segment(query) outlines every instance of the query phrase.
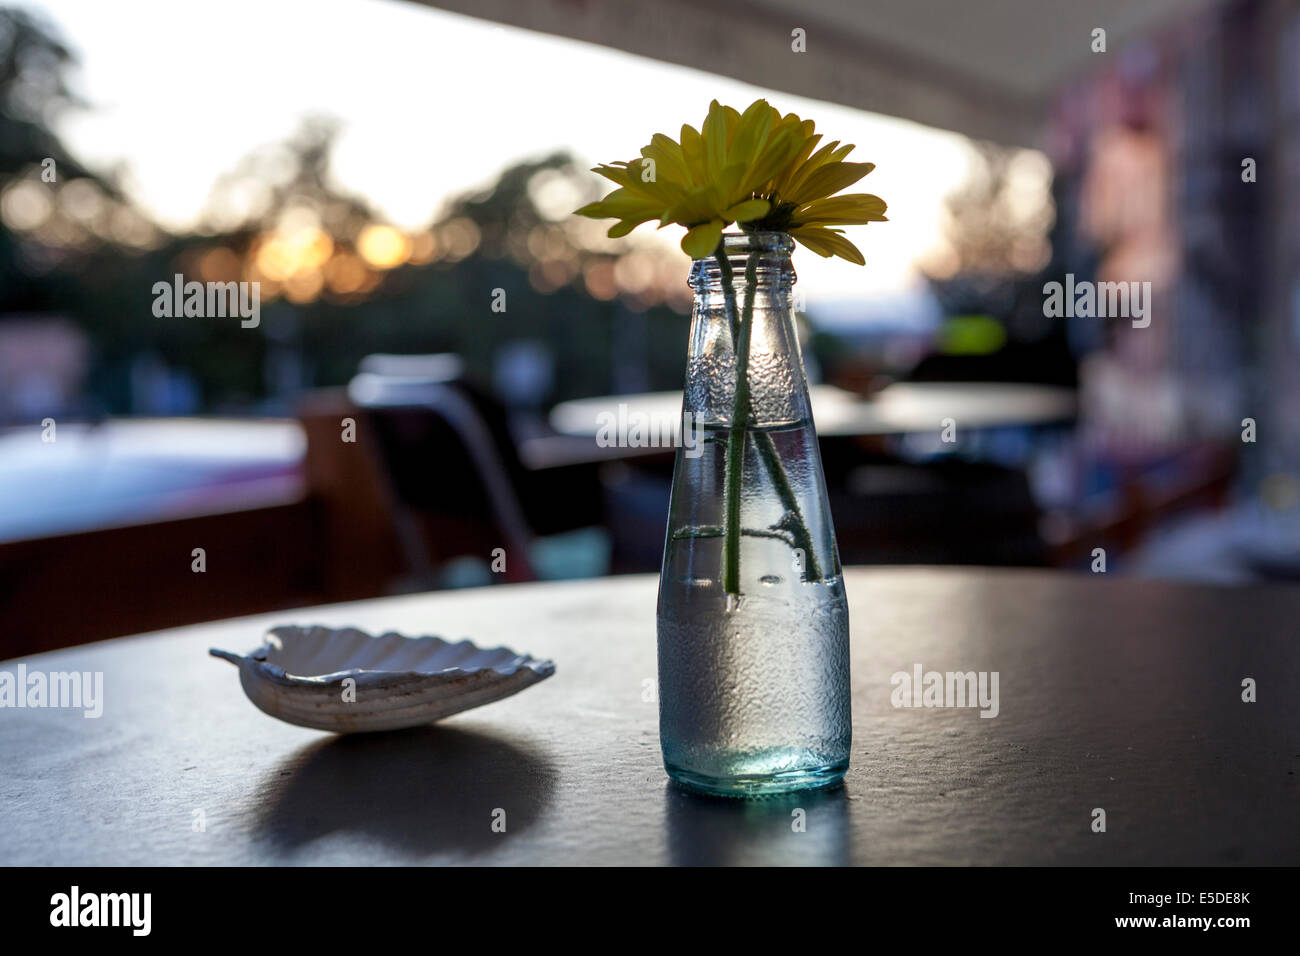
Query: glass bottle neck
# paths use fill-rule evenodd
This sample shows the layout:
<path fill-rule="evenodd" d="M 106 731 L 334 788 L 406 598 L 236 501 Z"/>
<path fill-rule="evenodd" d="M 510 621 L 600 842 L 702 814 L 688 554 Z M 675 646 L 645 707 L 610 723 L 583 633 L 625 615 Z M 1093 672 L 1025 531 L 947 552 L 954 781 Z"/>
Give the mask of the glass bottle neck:
<path fill-rule="evenodd" d="M 715 256 L 694 260 L 688 283 L 697 296 L 724 293 L 725 271 L 730 271 L 733 292 L 738 298 L 743 296 L 751 278 L 759 294 L 766 296 L 788 296 L 797 277 L 789 259 L 795 244 L 788 234 L 775 232 L 729 233 L 723 235 L 723 246 L 727 265 L 725 269 Z M 737 308 L 744 307 L 742 299 Z"/>
<path fill-rule="evenodd" d="M 732 234 L 724 237 L 726 267 L 715 259 L 695 260 L 690 285 L 695 291 L 684 409 L 704 425 L 730 425 L 739 413 L 745 425 L 762 428 L 810 421 L 808 394 L 790 300 L 795 275 L 789 259 L 794 242 L 783 233 Z M 737 397 L 737 383 L 742 369 L 746 388 Z"/>

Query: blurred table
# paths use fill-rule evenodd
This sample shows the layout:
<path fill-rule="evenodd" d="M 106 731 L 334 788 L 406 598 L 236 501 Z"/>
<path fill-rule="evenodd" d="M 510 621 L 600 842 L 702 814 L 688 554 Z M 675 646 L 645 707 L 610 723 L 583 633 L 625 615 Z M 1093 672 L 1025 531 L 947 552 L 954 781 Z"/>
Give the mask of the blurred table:
<path fill-rule="evenodd" d="M 270 419 L 170 418 L 109 419 L 98 424 L 58 423 L 54 442 L 42 442 L 42 428 L 36 424 L 0 432 L 0 541 L 73 533 L 131 523 L 155 522 L 300 498 L 305 491 L 302 469 L 306 438 L 295 421 Z"/>
<path fill-rule="evenodd" d="M 908 382 L 891 384 L 869 399 L 832 385 L 815 385 L 810 388 L 813 415 L 820 437 L 851 437 L 939 431 L 945 418 L 952 418 L 960 428 L 985 428 L 1057 424 L 1072 420 L 1076 412 L 1076 391 L 1056 386 L 1009 383 Z M 627 406 L 629 416 L 659 422 L 679 421 L 682 410 L 682 391 L 606 396 L 559 403 L 549 417 L 552 427 L 564 434 L 589 437 L 597 435 L 601 413 L 616 412 L 621 404 Z"/>
<path fill-rule="evenodd" d="M 141 418 L 57 423 L 54 441 L 44 442 L 39 424 L 0 432 L 0 656 L 36 652 L 151 629 L 328 600 L 321 570 L 320 517 L 304 475 L 305 434 L 298 422 L 279 419 Z M 191 572 L 192 551 L 202 546 L 212 563 L 203 575 Z"/>
<path fill-rule="evenodd" d="M 854 569 L 847 576 L 852 623 L 854 740 L 852 764 L 843 789 L 747 803 L 696 797 L 669 784 L 660 766 L 656 705 L 646 692 L 655 675 L 655 578 L 646 576 L 417 595 L 190 627 L 27 658 L 27 669 L 103 671 L 106 702 L 99 720 L 68 710 L 0 709 L 0 864 L 646 864 L 679 863 L 1068 864 L 1299 864 L 1300 646 L 1294 639 L 1300 590 L 1206 588 L 1038 571 Z M 289 621 L 360 625 L 502 643 L 556 660 L 557 676 L 514 697 L 421 730 L 369 737 L 335 737 L 283 724 L 259 712 L 244 698 L 234 667 L 206 656 L 209 646 L 247 652 L 270 624 Z M 974 709 L 894 709 L 890 676 L 917 664 L 930 671 L 999 671 L 1000 714 L 986 720 Z M 1241 702 L 1241 681 L 1258 680 L 1258 703 Z M 1107 811 L 1105 834 L 1089 828 L 1097 807 Z M 790 827 L 794 808 L 806 810 L 806 833 Z M 506 833 L 490 829 L 497 808 L 506 811 Z"/>

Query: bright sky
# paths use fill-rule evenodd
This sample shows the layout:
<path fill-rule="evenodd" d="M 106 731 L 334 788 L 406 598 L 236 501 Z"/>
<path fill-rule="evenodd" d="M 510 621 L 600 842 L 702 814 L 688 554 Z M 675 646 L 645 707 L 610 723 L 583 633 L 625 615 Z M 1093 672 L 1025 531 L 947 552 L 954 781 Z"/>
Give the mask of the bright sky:
<path fill-rule="evenodd" d="M 74 154 L 93 166 L 127 165 L 131 194 L 162 223 L 185 228 L 202 209 L 214 181 L 256 147 L 285 139 L 306 114 L 331 114 L 343 123 L 333 163 L 338 185 L 365 196 L 397 225 L 413 228 L 426 224 L 446 197 L 487 182 L 511 162 L 567 148 L 587 164 L 632 157 L 654 131 L 675 134 L 683 121 L 698 126 L 712 97 L 742 108 L 758 96 L 814 119 L 827 138 L 857 143 L 852 159 L 873 161 L 878 168 L 855 188 L 885 197 L 891 222 L 848 229 L 868 260 L 866 269 L 799 251 L 794 262 L 809 301 L 902 289 L 915 281 L 913 263 L 939 241 L 943 197 L 966 175 L 968 155 L 964 137 L 887 117 L 805 99 L 588 44 L 501 26 L 395 0 L 27 0 L 24 5 L 52 20 L 82 60 L 76 84 L 94 109 L 64 116 L 59 131 Z M 673 226 L 659 234 L 674 244 L 681 232 Z"/>

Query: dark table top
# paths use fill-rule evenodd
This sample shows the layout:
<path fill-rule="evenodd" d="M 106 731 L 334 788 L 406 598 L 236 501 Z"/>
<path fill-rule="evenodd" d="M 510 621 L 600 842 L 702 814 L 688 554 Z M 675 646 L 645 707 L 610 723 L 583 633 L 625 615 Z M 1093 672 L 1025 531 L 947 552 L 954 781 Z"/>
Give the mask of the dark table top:
<path fill-rule="evenodd" d="M 561 864 L 766 863 L 979 864 L 1300 864 L 1300 647 L 1296 641 L 1300 590 L 1206 588 L 1050 572 L 873 568 L 848 572 L 853 648 L 853 763 L 841 790 L 749 802 L 700 798 L 670 786 L 660 765 L 656 705 L 644 690 L 655 674 L 655 580 L 648 576 L 419 595 L 207 624 L 25 658 L 28 669 L 103 671 L 105 706 L 98 720 L 72 710 L 0 709 L 0 864 Z M 557 675 L 517 696 L 419 730 L 376 736 L 336 737 L 282 723 L 261 713 L 243 696 L 234 667 L 206 656 L 210 645 L 243 652 L 256 647 L 267 624 L 291 622 L 344 623 L 500 643 L 556 660 Z M 893 708 L 891 675 L 920 663 L 926 671 L 998 671 L 1001 713 L 988 720 L 972 709 Z M 1258 703 L 1243 703 L 1241 683 L 1257 680 Z M 1106 809 L 1106 833 L 1092 832 L 1093 808 Z M 505 811 L 506 833 L 491 828 L 497 809 Z M 806 830 L 791 826 L 804 809 Z"/>

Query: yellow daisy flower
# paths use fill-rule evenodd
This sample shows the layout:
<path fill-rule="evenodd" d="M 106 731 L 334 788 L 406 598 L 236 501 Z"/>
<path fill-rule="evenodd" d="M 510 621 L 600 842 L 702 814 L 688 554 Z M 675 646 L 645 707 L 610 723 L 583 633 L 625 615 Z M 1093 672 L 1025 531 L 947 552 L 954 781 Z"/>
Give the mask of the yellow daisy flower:
<path fill-rule="evenodd" d="M 713 101 L 700 131 L 684 124 L 678 141 L 657 133 L 638 159 L 599 166 L 595 170 L 620 187 L 603 199 L 576 210 L 578 215 L 619 220 L 607 233 L 612 237 L 622 236 L 644 223 L 658 218 L 660 227 L 676 222 L 688 230 L 680 245 L 691 258 L 702 258 L 716 251 L 725 227 L 735 221 L 745 231 L 785 231 L 821 256 L 837 255 L 863 265 L 863 255 L 834 226 L 884 221 L 885 202 L 868 194 L 833 196 L 870 172 L 874 164 L 843 162 L 854 146 L 834 142 L 814 152 L 821 137 L 812 121 L 790 114 L 783 115 L 760 98 L 742 113 Z"/>
<path fill-rule="evenodd" d="M 770 211 L 770 204 L 755 194 L 800 152 L 804 139 L 803 129 L 796 117 L 783 117 L 763 100 L 756 101 L 743 114 L 714 100 L 700 130 L 683 124 L 679 141 L 658 133 L 635 160 L 599 166 L 595 170 L 620 187 L 603 199 L 576 210 L 579 215 L 620 220 L 608 231 L 611 238 L 624 235 L 643 222 L 658 219 L 660 227 L 674 222 L 688 228 L 681 247 L 695 259 L 713 253 L 727 224 L 763 217 Z"/>

